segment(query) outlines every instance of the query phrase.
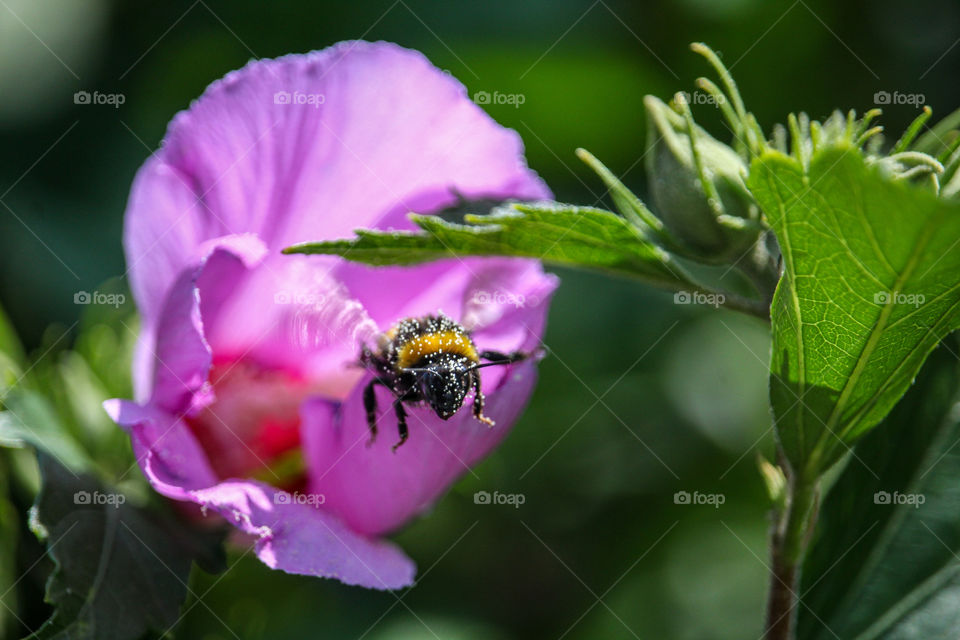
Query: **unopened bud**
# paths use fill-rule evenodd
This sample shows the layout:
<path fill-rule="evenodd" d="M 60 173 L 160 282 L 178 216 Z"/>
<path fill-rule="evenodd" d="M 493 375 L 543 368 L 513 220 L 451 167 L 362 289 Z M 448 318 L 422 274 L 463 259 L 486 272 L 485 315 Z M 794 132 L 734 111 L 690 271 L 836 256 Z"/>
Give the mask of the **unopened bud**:
<path fill-rule="evenodd" d="M 646 163 L 651 194 L 657 213 L 672 234 L 684 242 L 697 257 L 710 262 L 720 262 L 737 259 L 755 242 L 759 232 L 759 209 L 744 183 L 747 165 L 731 147 L 718 141 L 697 125 L 691 123 L 656 97 L 647 96 L 644 101 L 648 118 L 648 148 Z M 691 125 L 696 148 L 696 158 L 689 133 Z M 705 190 L 701 180 L 701 173 L 710 183 Z"/>

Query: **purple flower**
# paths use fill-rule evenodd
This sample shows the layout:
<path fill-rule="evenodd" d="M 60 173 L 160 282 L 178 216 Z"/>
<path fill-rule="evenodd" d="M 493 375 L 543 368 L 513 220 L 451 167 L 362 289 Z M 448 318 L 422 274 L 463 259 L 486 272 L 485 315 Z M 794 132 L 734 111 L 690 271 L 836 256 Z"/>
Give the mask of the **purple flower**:
<path fill-rule="evenodd" d="M 467 407 L 445 422 L 426 408 L 410 409 L 410 439 L 393 454 L 397 428 L 388 391 L 379 388 L 379 437 L 370 448 L 361 394 L 369 374 L 355 365 L 361 348 L 401 319 L 442 311 L 471 330 L 480 349 L 534 349 L 542 335 L 548 302 L 557 281 L 532 260 L 459 258 L 411 268 L 369 268 L 332 257 L 280 255 L 279 250 L 294 243 L 350 236 L 355 228 L 411 229 L 406 212 L 432 213 L 466 198 L 548 198 L 548 189 L 524 163 L 519 136 L 497 125 L 467 98 L 464 87 L 416 53 L 388 43 L 348 42 L 315 53 L 254 62 L 215 83 L 171 124 L 162 147 L 146 161 L 135 179 L 126 214 L 125 245 L 132 286 L 143 319 L 134 368 L 136 401 L 110 400 L 105 408 L 129 432 L 141 469 L 159 493 L 218 514 L 255 539 L 257 556 L 270 567 L 389 590 L 411 584 L 415 565 L 398 547 L 382 538 L 427 508 L 465 471 L 499 443 L 520 414 L 535 383 L 535 367 L 529 362 L 483 369 L 483 387 L 494 429 L 474 419 Z"/>

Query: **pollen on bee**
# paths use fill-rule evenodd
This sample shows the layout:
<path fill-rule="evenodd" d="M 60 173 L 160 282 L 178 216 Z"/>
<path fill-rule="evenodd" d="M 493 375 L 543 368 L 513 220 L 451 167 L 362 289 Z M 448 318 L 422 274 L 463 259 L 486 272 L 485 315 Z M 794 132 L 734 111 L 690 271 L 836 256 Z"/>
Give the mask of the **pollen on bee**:
<path fill-rule="evenodd" d="M 527 358 L 529 354 L 518 352 L 478 351 L 465 327 L 441 314 L 403 319 L 380 337 L 379 350 L 372 351 L 366 347 L 361 350 L 360 363 L 374 374 L 364 388 L 363 398 L 370 435 L 368 445 L 374 442 L 377 432 L 377 384 L 387 387 L 394 393 L 393 407 L 397 417 L 398 442 L 391 447 L 395 451 L 409 438 L 406 407 L 427 404 L 440 419 L 447 420 L 459 411 L 470 391 L 474 392 L 473 417 L 492 428 L 495 422 L 483 414 L 485 398 L 481 390 L 480 367 L 510 364 Z M 489 362 L 481 364 L 481 358 Z"/>
<path fill-rule="evenodd" d="M 424 356 L 439 352 L 462 356 L 473 362 L 478 362 L 478 355 L 470 338 L 465 334 L 454 331 L 444 331 L 435 333 L 429 333 L 412 338 L 401 346 L 398 350 L 398 367 L 405 368 L 413 366 Z"/>

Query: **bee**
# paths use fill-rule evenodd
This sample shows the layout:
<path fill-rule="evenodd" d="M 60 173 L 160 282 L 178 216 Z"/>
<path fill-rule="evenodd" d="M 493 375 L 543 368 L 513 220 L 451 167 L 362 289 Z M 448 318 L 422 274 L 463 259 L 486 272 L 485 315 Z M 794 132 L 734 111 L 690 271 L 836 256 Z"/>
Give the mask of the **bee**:
<path fill-rule="evenodd" d="M 376 376 L 364 387 L 363 398 L 370 435 L 368 446 L 373 443 L 377 435 L 376 416 L 377 412 L 376 385 L 387 387 L 394 395 L 393 406 L 398 424 L 399 440 L 392 448 L 394 452 L 408 439 L 407 413 L 404 406 L 428 404 L 438 417 L 446 421 L 461 408 L 470 390 L 474 391 L 473 414 L 476 419 L 492 427 L 495 422 L 483 414 L 484 401 L 479 370 L 484 367 L 514 363 L 529 358 L 530 354 L 518 351 L 507 354 L 496 351 L 478 351 L 467 329 L 441 313 L 415 318 L 404 319 L 381 337 L 376 352 L 363 345 L 359 364 Z"/>

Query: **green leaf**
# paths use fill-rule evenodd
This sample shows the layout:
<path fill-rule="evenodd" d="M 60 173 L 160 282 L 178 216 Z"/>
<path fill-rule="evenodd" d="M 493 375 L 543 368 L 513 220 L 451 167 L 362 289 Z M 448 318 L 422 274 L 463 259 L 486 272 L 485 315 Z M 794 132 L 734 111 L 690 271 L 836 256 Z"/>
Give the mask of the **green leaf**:
<path fill-rule="evenodd" d="M 960 380 L 956 358 L 948 349 L 956 349 L 955 343 L 935 351 L 913 387 L 882 424 L 863 439 L 823 503 L 817 535 L 805 564 L 800 592 L 802 600 L 798 615 L 799 640 L 834 640 L 838 638 L 915 640 L 954 637 L 960 625 L 960 532 L 960 447 L 955 446 L 960 433 L 960 417 L 953 409 Z"/>
<path fill-rule="evenodd" d="M 4 354 L 15 363 L 22 365 L 25 360 L 25 354 L 14 329 L 12 324 L 4 311 L 0 307 L 0 354 Z"/>
<path fill-rule="evenodd" d="M 82 316 L 81 328 L 73 347 L 97 378 L 107 397 L 130 397 L 133 393 L 130 373 L 139 326 L 139 322 L 128 287 L 117 279 L 111 279 L 98 286 L 98 291 L 114 295 L 116 299 L 125 301 L 117 307 L 106 305 L 89 305 Z"/>
<path fill-rule="evenodd" d="M 681 249 L 679 245 L 666 230 L 661 220 L 654 215 L 639 198 L 626 187 L 615 174 L 594 156 L 586 150 L 581 148 L 576 151 L 577 156 L 598 175 L 607 187 L 611 197 L 618 210 L 625 218 L 644 231 L 661 246 L 671 251 L 677 252 Z"/>
<path fill-rule="evenodd" d="M 85 359 L 77 351 L 68 351 L 60 355 L 52 371 L 56 376 L 57 384 L 50 390 L 60 409 L 60 415 L 72 422 L 71 431 L 75 433 L 86 449 L 96 455 L 108 453 L 116 440 L 127 441 L 129 437 L 109 418 L 101 404 L 111 396 L 90 368 Z"/>
<path fill-rule="evenodd" d="M 13 387 L 0 394 L 1 405 L 10 413 L 0 413 L 0 445 L 20 447 L 27 443 L 43 450 L 74 471 L 95 471 L 107 478 L 122 474 L 134 463 L 128 435 L 110 420 L 102 406 L 103 401 L 112 397 L 130 397 L 132 393 L 129 374 L 137 324 L 130 304 L 121 304 L 116 307 L 109 305 L 90 305 L 85 308 L 73 349 L 66 348 L 69 340 L 60 333 L 49 347 L 39 349 L 45 355 L 31 364 Z M 130 298 L 117 280 L 111 280 L 98 287 L 98 291 L 114 294 L 121 301 Z"/>
<path fill-rule="evenodd" d="M 46 453 L 74 472 L 88 471 L 96 465 L 85 450 L 62 424 L 47 400 L 37 393 L 16 388 L 6 400 L 7 410 L 0 412 L 0 446 L 11 447 L 21 447 L 28 444 Z"/>
<path fill-rule="evenodd" d="M 0 308 L 0 406 L 2 406 L 3 398 L 9 389 L 17 383 L 25 366 L 25 354 L 11 323 L 2 308 Z"/>
<path fill-rule="evenodd" d="M 957 134 L 956 130 L 960 125 L 960 108 L 949 114 L 916 140 L 912 146 L 913 150 L 930 154 L 936 156 L 947 150 Z"/>
<path fill-rule="evenodd" d="M 17 587 L 20 570 L 17 559 L 20 531 L 20 516 L 11 500 L 11 488 L 9 462 L 9 456 L 0 453 L 0 637 L 7 637 L 7 633 L 17 625 L 16 614 L 18 610 L 18 592 Z"/>
<path fill-rule="evenodd" d="M 29 639 L 112 640 L 136 640 L 150 631 L 165 632 L 177 622 L 180 608 L 188 592 L 187 582 L 194 557 L 202 558 L 209 568 L 221 569 L 223 562 L 218 540 L 186 532 L 183 528 L 123 502 L 123 494 L 107 492 L 87 476 L 75 476 L 48 457 L 40 456 L 44 485 L 35 507 L 37 520 L 46 536 L 48 552 L 56 567 L 47 585 L 47 601 L 56 607 L 53 616 Z"/>
<path fill-rule="evenodd" d="M 466 224 L 455 224 L 434 216 L 411 215 L 411 219 L 421 228 L 421 232 L 389 232 L 356 230 L 357 239 L 300 244 L 286 249 L 284 253 L 300 253 L 338 255 L 351 260 L 372 265 L 406 265 L 452 257 L 473 255 L 488 256 L 493 255 L 537 258 L 551 264 L 592 268 L 640 278 L 650 283 L 664 287 L 699 290 L 670 255 L 650 242 L 640 230 L 623 218 L 604 210 L 566 205 L 514 204 L 511 209 L 486 216 L 466 216 Z"/>
<path fill-rule="evenodd" d="M 749 184 L 776 233 L 782 249 L 784 273 L 775 295 L 772 310 L 771 402 L 780 441 L 795 471 L 813 478 L 846 453 L 850 444 L 882 420 L 909 386 L 932 348 L 957 325 L 960 302 L 960 205 L 898 181 L 866 163 L 858 150 L 841 142 L 816 151 L 806 172 L 799 161 L 770 150 L 753 162 Z"/>

